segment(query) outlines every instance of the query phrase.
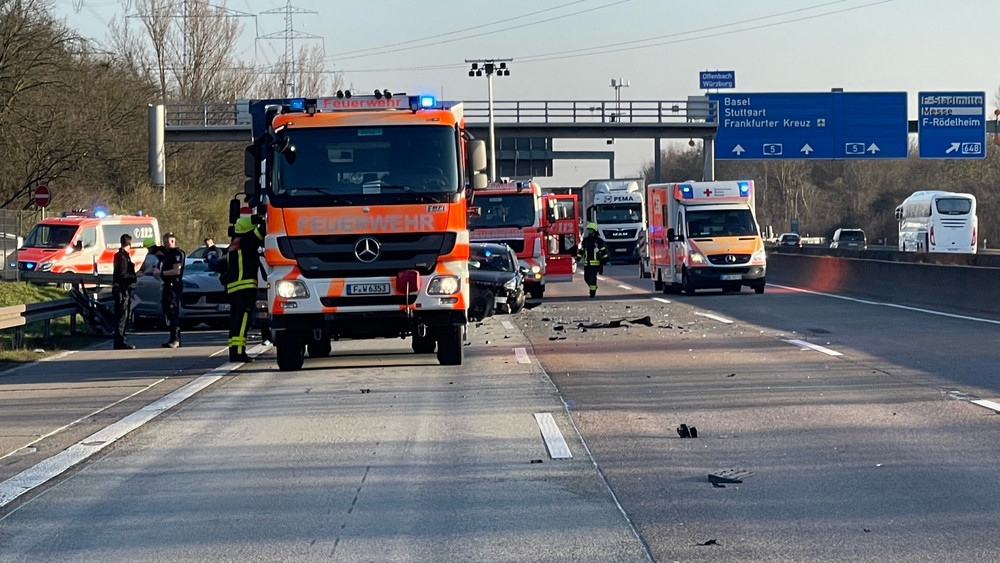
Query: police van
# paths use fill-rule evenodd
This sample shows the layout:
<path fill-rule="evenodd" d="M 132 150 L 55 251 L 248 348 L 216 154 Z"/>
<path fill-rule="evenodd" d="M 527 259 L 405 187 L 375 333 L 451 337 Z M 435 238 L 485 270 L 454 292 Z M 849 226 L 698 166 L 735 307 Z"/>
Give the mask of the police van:
<path fill-rule="evenodd" d="M 17 268 L 22 279 L 30 280 L 33 273 L 44 273 L 113 274 L 114 254 L 120 249 L 120 238 L 123 233 L 133 236 L 130 251 L 133 263 L 138 266 L 143 262 L 149 247 L 159 242 L 160 232 L 157 219 L 139 214 L 133 215 L 105 215 L 100 212 L 73 211 L 64 213 L 60 216 L 44 219 L 33 227 L 17 254 Z"/>

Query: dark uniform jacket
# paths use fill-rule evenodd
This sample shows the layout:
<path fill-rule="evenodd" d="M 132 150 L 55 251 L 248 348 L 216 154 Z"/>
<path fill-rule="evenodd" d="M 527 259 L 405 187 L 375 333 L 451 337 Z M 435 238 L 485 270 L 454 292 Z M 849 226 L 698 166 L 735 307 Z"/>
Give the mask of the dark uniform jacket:
<path fill-rule="evenodd" d="M 121 248 L 114 256 L 113 285 L 125 290 L 133 288 L 137 281 L 137 276 L 134 264 L 130 255 L 127 249 Z"/>
<path fill-rule="evenodd" d="M 238 235 L 230 246 L 228 252 L 225 279 L 228 294 L 239 290 L 256 288 L 258 281 L 258 273 L 261 267 L 259 250 L 263 242 L 263 236 L 258 228 Z"/>

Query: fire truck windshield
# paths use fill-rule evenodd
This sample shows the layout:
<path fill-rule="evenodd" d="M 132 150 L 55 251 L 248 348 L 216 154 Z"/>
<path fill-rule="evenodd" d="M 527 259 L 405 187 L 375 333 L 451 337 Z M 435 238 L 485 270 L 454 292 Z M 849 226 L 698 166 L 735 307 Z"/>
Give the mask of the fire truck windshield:
<path fill-rule="evenodd" d="M 351 201 L 366 200 L 365 196 L 388 194 L 398 198 L 400 193 L 453 194 L 459 191 L 459 178 L 456 134 L 451 128 L 440 126 L 383 126 L 379 127 L 289 128 L 283 133 L 289 144 L 285 150 L 275 153 L 272 169 L 272 193 L 283 198 L 290 197 L 344 196 Z"/>
<path fill-rule="evenodd" d="M 530 227 L 536 225 L 535 197 L 529 192 L 517 194 L 481 194 L 476 196 L 475 205 L 481 208 L 480 217 L 469 218 L 469 229 L 479 228 Z"/>

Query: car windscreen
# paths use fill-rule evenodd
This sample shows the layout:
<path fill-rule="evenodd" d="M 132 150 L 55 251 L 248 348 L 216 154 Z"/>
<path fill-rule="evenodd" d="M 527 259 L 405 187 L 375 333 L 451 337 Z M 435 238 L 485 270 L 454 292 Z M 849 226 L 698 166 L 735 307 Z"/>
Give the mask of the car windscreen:
<path fill-rule="evenodd" d="M 79 227 L 75 225 L 57 225 L 37 224 L 25 239 L 24 243 L 24 247 L 29 248 L 62 248 L 70 244 Z"/>
<path fill-rule="evenodd" d="M 486 271 L 514 272 L 514 267 L 509 252 L 492 251 L 494 250 L 472 247 L 470 255 L 470 262 L 477 266 L 479 270 Z"/>
<path fill-rule="evenodd" d="M 596 222 L 600 224 L 612 224 L 635 223 L 641 221 L 641 205 L 637 203 L 632 204 L 618 204 L 596 205 Z"/>
<path fill-rule="evenodd" d="M 839 238 L 840 242 L 863 242 L 865 239 L 865 234 L 861 231 L 842 231 Z"/>
<path fill-rule="evenodd" d="M 750 211 L 746 209 L 734 209 L 726 210 L 715 210 L 689 211 L 686 216 L 688 227 L 688 236 L 695 237 L 738 236 L 751 236 L 757 234 L 753 217 Z"/>

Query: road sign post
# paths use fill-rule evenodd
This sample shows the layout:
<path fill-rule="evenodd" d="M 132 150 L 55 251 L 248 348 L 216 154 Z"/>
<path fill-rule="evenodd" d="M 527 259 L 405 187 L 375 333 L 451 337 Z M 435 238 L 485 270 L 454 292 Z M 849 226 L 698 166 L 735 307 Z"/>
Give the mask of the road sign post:
<path fill-rule="evenodd" d="M 42 185 L 35 188 L 34 195 L 33 197 L 35 205 L 43 209 L 49 204 L 51 197 L 50 191 L 46 186 Z"/>
<path fill-rule="evenodd" d="M 716 140 L 716 160 L 779 159 L 843 159 L 906 158 L 908 150 L 908 122 L 905 92 L 851 93 L 815 93 L 708 94 L 711 100 L 718 102 L 719 124 Z"/>
<path fill-rule="evenodd" d="M 986 158 L 986 137 L 985 92 L 922 92 L 918 94 L 919 103 L 918 132 L 919 153 L 921 158 L 952 158 L 959 159 Z"/>

